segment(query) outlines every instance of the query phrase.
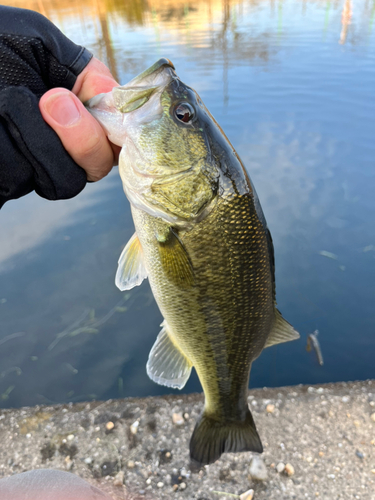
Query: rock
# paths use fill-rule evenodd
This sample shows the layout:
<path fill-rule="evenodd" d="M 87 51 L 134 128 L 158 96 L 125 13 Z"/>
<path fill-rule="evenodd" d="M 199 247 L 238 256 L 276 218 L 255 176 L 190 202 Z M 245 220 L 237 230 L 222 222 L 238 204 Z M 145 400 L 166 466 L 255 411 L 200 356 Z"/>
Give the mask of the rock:
<path fill-rule="evenodd" d="M 180 490 L 185 490 L 187 486 L 185 482 L 181 482 L 179 486 Z"/>
<path fill-rule="evenodd" d="M 249 469 L 249 473 L 252 479 L 256 481 L 266 481 L 268 478 L 268 473 L 265 465 L 263 461 L 260 457 L 256 455 L 251 459 Z"/>
<path fill-rule="evenodd" d="M 163 464 L 168 463 L 172 460 L 172 454 L 170 450 L 165 449 L 158 451 L 159 464 Z"/>
<path fill-rule="evenodd" d="M 131 469 L 135 467 L 135 465 L 134 461 L 130 460 L 127 462 L 127 467 Z"/>
<path fill-rule="evenodd" d="M 375 412 L 370 415 L 371 420 L 375 422 Z"/>
<path fill-rule="evenodd" d="M 66 469 L 67 471 L 71 471 L 72 470 L 74 465 L 74 462 L 68 455 L 65 459 Z"/>
<path fill-rule="evenodd" d="M 294 475 L 295 471 L 295 470 L 292 464 L 288 463 L 285 466 L 285 467 L 284 471 L 287 476 L 290 476 Z"/>
<path fill-rule="evenodd" d="M 164 483 L 162 482 L 158 482 L 157 485 L 158 488 L 162 488 L 164 485 Z"/>
<path fill-rule="evenodd" d="M 88 465 L 91 465 L 93 461 L 92 457 L 88 457 L 84 459 L 84 463 Z"/>
<path fill-rule="evenodd" d="M 72 441 L 74 439 L 74 435 L 72 434 L 71 434 L 67 436 L 67 440 L 70 441 Z"/>
<path fill-rule="evenodd" d="M 252 500 L 254 496 L 254 490 L 252 489 L 250 489 L 240 495 L 240 500 Z"/>
<path fill-rule="evenodd" d="M 268 404 L 266 407 L 267 414 L 268 413 L 274 413 L 275 409 L 275 405 L 272 404 Z"/>
<path fill-rule="evenodd" d="M 180 426 L 184 424 L 185 422 L 184 418 L 183 417 L 182 413 L 173 413 L 172 416 L 172 420 L 175 425 Z"/>
<path fill-rule="evenodd" d="M 219 480 L 222 481 L 230 481 L 232 477 L 231 474 L 232 471 L 230 469 L 226 468 L 227 469 L 221 469 L 219 472 Z"/>
<path fill-rule="evenodd" d="M 111 476 L 115 476 L 117 472 L 118 468 L 118 464 L 117 460 L 111 461 L 110 460 L 106 460 L 100 465 L 101 475 L 102 477 Z"/>
<path fill-rule="evenodd" d="M 365 458 L 364 454 L 358 450 L 357 449 L 355 453 L 358 458 L 363 459 Z"/>
<path fill-rule="evenodd" d="M 276 469 L 278 473 L 282 473 L 285 469 L 285 464 L 282 462 L 281 462 L 277 464 Z"/>
<path fill-rule="evenodd" d="M 114 478 L 113 484 L 118 487 L 123 486 L 124 478 L 124 471 L 119 471 Z"/>
<path fill-rule="evenodd" d="M 130 431 L 133 435 L 137 434 L 138 429 L 139 425 L 139 421 L 135 421 L 130 427 Z"/>
<path fill-rule="evenodd" d="M 63 442 L 59 447 L 58 451 L 59 451 L 60 454 L 64 456 L 68 456 L 72 459 L 78 452 L 78 448 L 77 447 L 74 443 L 70 445 L 69 445 L 65 442 L 66 443 Z"/>
<path fill-rule="evenodd" d="M 114 427 L 114 423 L 111 421 L 110 421 L 106 423 L 106 427 L 107 431 L 109 431 L 113 430 Z"/>
<path fill-rule="evenodd" d="M 44 462 L 47 460 L 51 460 L 53 457 L 56 451 L 56 445 L 51 442 L 47 442 L 40 450 L 40 452 L 42 456 L 42 462 Z"/>

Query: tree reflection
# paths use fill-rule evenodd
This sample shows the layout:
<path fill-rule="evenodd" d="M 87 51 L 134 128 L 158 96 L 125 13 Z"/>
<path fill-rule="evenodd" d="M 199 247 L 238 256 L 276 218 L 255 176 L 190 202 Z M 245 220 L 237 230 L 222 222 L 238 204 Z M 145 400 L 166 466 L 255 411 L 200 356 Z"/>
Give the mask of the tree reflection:
<path fill-rule="evenodd" d="M 352 12 L 351 1 L 352 0 L 346 0 L 344 5 L 343 7 L 341 19 L 342 26 L 342 30 L 341 30 L 339 43 L 344 44 L 346 40 L 348 31 L 348 28 L 351 23 Z"/>
<path fill-rule="evenodd" d="M 270 35 L 273 29 L 281 36 L 283 25 L 283 15 L 290 3 L 284 0 L 111 0 L 4 0 L 4 4 L 36 10 L 56 22 L 56 18 L 63 26 L 65 18 L 69 23 L 73 16 L 80 22 L 81 32 L 85 32 L 89 20 L 95 25 L 100 27 L 97 33 L 97 43 L 102 51 L 101 55 L 107 62 L 114 74 L 116 73 L 115 56 L 111 39 L 112 28 L 117 28 L 125 22 L 130 27 L 154 25 L 157 45 L 161 43 L 164 35 L 169 32 L 184 38 L 187 46 L 196 48 L 199 44 L 202 33 L 212 33 L 211 44 L 208 52 L 220 50 L 224 59 L 224 82 L 228 81 L 226 77 L 231 61 L 241 62 L 260 58 L 266 62 L 270 59 Z M 309 15 L 308 8 L 312 6 L 321 6 L 321 13 L 323 20 L 323 33 L 327 32 L 330 10 L 342 9 L 340 43 L 345 44 L 352 15 L 352 0 L 303 0 L 302 5 L 302 19 Z M 265 31 L 259 33 L 259 27 L 255 25 L 251 32 L 237 31 L 237 16 L 242 16 L 244 12 L 258 14 L 264 11 L 264 7 L 269 7 L 269 16 L 275 20 L 275 25 L 269 22 Z M 371 33 L 375 10 L 375 3 L 363 2 L 363 20 L 369 20 L 368 33 Z M 358 35 L 363 36 L 364 30 L 360 29 Z M 207 58 L 212 54 L 207 53 Z"/>

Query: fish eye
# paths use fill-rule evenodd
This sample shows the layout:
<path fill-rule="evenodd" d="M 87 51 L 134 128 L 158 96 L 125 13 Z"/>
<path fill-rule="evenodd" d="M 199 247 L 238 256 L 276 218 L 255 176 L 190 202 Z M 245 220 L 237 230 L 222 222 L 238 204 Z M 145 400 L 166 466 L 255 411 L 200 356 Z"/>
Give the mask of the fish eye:
<path fill-rule="evenodd" d="M 195 113 L 194 109 L 190 104 L 186 103 L 180 103 L 175 107 L 174 111 L 174 115 L 178 121 L 180 121 L 184 123 L 190 123 L 194 117 Z"/>

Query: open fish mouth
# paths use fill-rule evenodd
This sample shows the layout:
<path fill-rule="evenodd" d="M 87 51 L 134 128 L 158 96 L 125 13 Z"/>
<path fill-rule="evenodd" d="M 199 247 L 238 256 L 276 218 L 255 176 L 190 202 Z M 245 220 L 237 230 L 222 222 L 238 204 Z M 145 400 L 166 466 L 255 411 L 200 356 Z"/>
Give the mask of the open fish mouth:
<path fill-rule="evenodd" d="M 137 109 L 145 104 L 150 99 L 153 94 L 170 83 L 173 77 L 177 79 L 172 62 L 166 58 L 162 58 L 146 70 L 129 82 L 126 86 L 120 87 L 115 87 L 112 92 L 115 106 L 121 113 L 128 113 Z"/>
<path fill-rule="evenodd" d="M 160 70 L 164 68 L 172 68 L 174 76 L 176 76 L 175 72 L 175 68 L 173 64 L 169 59 L 165 58 L 161 58 L 149 68 L 144 71 L 140 74 L 133 78 L 127 85 L 131 86 L 146 85 L 150 79 L 150 84 L 152 84 L 155 79 L 160 74 Z"/>
<path fill-rule="evenodd" d="M 98 94 L 85 103 L 86 106 L 93 115 L 99 119 L 100 115 L 96 116 L 101 109 L 106 110 L 113 106 L 116 109 L 121 113 L 124 114 L 134 111 L 144 105 L 158 90 L 159 92 L 175 78 L 177 77 L 173 63 L 169 60 L 165 58 L 161 58 L 149 68 L 137 76 L 124 86 L 114 87 L 110 93 L 106 94 Z"/>

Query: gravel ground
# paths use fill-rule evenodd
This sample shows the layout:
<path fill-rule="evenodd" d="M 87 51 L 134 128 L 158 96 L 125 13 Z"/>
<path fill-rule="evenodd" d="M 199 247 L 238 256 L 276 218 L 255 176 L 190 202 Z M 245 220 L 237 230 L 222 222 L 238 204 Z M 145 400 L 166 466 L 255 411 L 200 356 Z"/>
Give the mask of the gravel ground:
<path fill-rule="evenodd" d="M 4 410 L 0 410 L 0 478 L 34 468 L 52 468 L 71 471 L 108 492 L 116 499 L 230 500 L 250 489 L 254 489 L 253 500 L 310 499 L 352 499 L 375 500 L 375 379 L 363 382 L 330 384 L 321 386 L 303 386 L 249 390 L 249 403 L 265 449 L 259 464 L 259 455 L 249 453 L 225 454 L 216 463 L 199 470 L 190 467 L 188 455 L 189 440 L 196 420 L 202 409 L 203 397 L 197 394 L 189 395 L 119 400 Z M 260 481 L 263 473 L 269 477 Z"/>

